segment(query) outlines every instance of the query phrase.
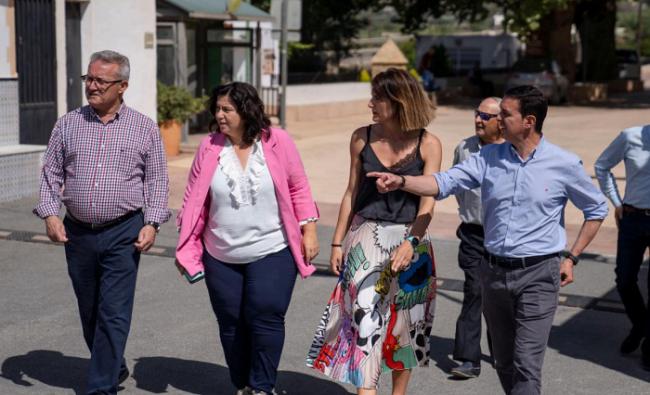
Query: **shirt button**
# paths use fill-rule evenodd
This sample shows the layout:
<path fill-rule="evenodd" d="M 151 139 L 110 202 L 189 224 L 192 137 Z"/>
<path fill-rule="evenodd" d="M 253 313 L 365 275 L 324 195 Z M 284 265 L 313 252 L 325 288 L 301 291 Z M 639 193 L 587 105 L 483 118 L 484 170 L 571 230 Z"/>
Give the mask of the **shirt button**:
<path fill-rule="evenodd" d="M 100 185 L 97 183 L 95 183 L 94 186 L 97 187 Z"/>
<path fill-rule="evenodd" d="M 102 165 L 100 164 L 98 164 L 98 166 L 100 169 Z"/>
<path fill-rule="evenodd" d="M 91 206 L 94 207 L 95 207 L 95 203 L 91 203 Z"/>
<path fill-rule="evenodd" d="M 101 144 L 100 148 L 101 146 L 101 149 L 104 149 L 105 145 L 103 144 Z"/>

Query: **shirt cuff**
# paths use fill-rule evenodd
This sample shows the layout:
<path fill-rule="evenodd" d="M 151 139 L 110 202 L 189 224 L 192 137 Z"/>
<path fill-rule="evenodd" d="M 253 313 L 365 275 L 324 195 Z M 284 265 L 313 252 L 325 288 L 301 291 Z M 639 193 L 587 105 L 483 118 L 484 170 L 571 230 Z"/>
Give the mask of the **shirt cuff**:
<path fill-rule="evenodd" d="M 443 176 L 441 173 L 434 173 L 433 175 L 435 179 L 438 186 L 439 191 L 437 196 L 434 197 L 435 200 L 442 200 L 448 197 L 449 192 Z"/>
<path fill-rule="evenodd" d="M 316 217 L 311 217 L 304 220 L 301 220 L 299 223 L 300 226 L 303 226 L 311 222 L 317 222 L 318 220 L 318 218 Z"/>
<path fill-rule="evenodd" d="M 162 224 L 168 221 L 171 216 L 171 211 L 167 209 L 155 208 L 150 207 L 145 209 L 144 222 L 155 222 L 159 224 Z"/>
<path fill-rule="evenodd" d="M 58 216 L 60 209 L 60 204 L 54 203 L 40 203 L 34 208 L 32 212 L 41 219 L 45 219 L 49 216 Z"/>

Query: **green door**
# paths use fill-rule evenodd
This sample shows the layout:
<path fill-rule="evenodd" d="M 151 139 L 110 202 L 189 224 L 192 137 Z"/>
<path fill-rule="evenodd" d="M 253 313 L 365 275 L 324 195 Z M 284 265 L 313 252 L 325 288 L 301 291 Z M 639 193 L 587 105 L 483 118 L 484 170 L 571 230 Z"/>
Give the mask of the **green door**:
<path fill-rule="evenodd" d="M 221 84 L 221 79 L 223 63 L 221 47 L 214 45 L 209 45 L 207 49 L 207 91 L 210 92 L 217 86 Z"/>

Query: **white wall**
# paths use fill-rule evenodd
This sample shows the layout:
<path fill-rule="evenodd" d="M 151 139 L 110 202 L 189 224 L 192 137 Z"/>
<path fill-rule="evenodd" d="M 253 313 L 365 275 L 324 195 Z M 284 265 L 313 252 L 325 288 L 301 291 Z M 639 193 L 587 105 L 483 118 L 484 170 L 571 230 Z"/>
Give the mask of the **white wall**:
<path fill-rule="evenodd" d="M 17 78 L 16 66 L 15 43 L 15 33 L 14 8 L 9 6 L 10 1 L 6 0 L 0 0 L 0 78 Z"/>
<path fill-rule="evenodd" d="M 56 62 L 57 68 L 56 72 L 57 80 L 57 110 L 58 116 L 64 115 L 67 111 L 67 72 L 66 55 L 65 16 L 65 0 L 55 0 L 55 20 L 56 54 Z"/>
<path fill-rule="evenodd" d="M 102 50 L 109 49 L 121 53 L 129 58 L 131 67 L 129 87 L 125 95 L 125 103 L 155 120 L 156 116 L 156 45 L 155 41 L 156 23 L 156 0 L 91 0 L 82 10 L 81 30 L 82 34 L 82 64 L 86 65 L 92 53 Z M 153 46 L 145 49 L 145 33 L 150 33 L 154 35 Z"/>

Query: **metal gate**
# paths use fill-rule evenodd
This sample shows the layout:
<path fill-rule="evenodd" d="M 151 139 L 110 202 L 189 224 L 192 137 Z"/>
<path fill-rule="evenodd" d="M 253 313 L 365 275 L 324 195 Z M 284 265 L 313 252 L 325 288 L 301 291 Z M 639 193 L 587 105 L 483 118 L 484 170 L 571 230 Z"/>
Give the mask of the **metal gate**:
<path fill-rule="evenodd" d="M 50 133 L 57 117 L 56 98 L 56 58 L 54 8 L 54 0 L 15 0 L 15 7 L 17 56 L 17 68 L 19 80 L 20 144 L 48 144 Z"/>

